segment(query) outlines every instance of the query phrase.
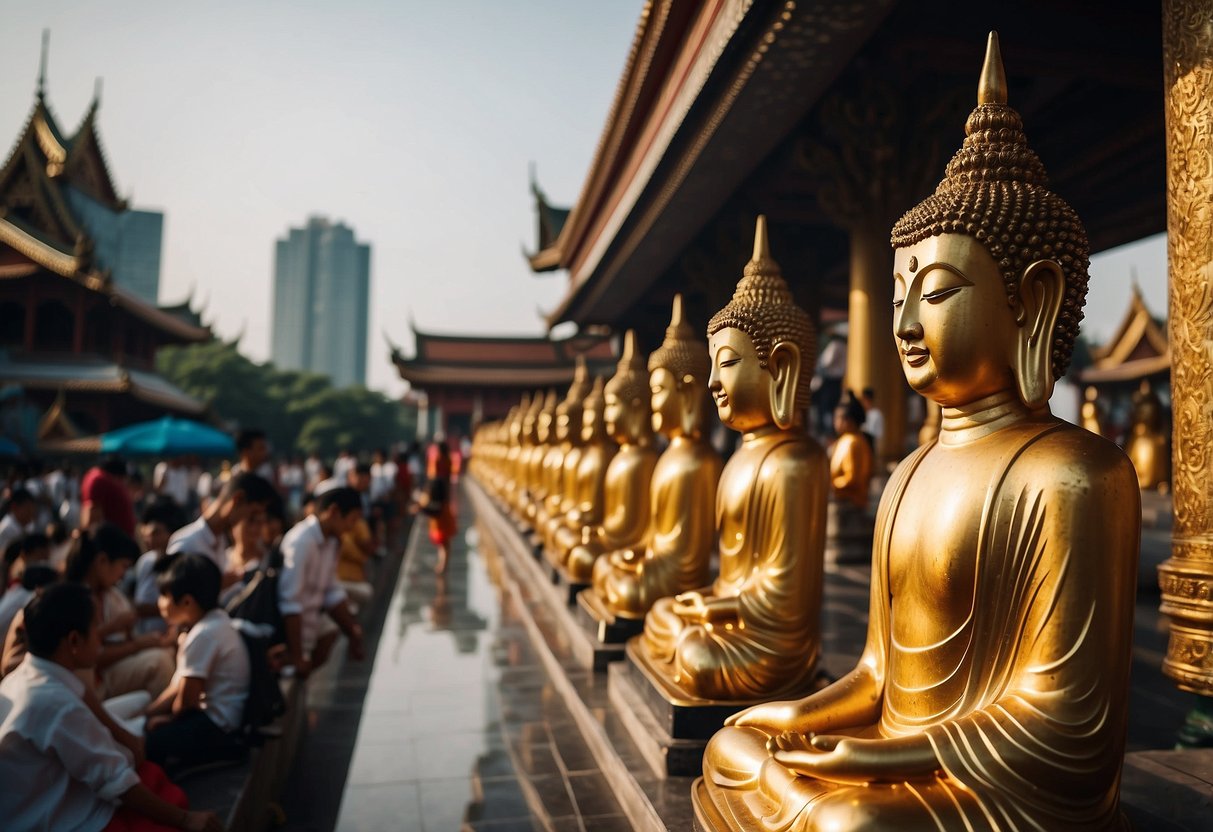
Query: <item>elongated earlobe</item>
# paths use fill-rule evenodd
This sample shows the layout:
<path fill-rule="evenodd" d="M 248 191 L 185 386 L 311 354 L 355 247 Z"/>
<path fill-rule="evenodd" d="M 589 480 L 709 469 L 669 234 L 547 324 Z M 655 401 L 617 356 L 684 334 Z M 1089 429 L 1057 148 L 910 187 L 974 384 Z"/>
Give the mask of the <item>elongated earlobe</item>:
<path fill-rule="evenodd" d="M 777 426 L 782 430 L 788 430 L 797 423 L 796 397 L 801 356 L 798 345 L 788 341 L 780 341 L 772 347 L 768 360 L 768 367 L 774 378 L 772 387 L 771 402 L 772 415 Z"/>
<path fill-rule="evenodd" d="M 1059 265 L 1050 259 L 1032 263 L 1024 272 L 1018 290 L 1016 320 L 1020 328 L 1016 346 L 1013 368 L 1019 395 L 1025 405 L 1034 410 L 1046 406 L 1051 396 L 1055 382 L 1052 365 L 1053 336 L 1064 294 L 1064 277 Z"/>

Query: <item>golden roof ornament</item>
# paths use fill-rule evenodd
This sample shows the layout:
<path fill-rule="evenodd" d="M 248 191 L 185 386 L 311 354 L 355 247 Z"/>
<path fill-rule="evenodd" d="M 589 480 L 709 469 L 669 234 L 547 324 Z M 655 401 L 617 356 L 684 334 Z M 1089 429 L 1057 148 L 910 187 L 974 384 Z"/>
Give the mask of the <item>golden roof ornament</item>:
<path fill-rule="evenodd" d="M 658 349 L 651 353 L 648 360 L 648 369 L 650 373 L 661 368 L 667 369 L 681 382 L 689 377 L 697 379 L 705 383 L 710 373 L 710 360 L 704 344 L 697 339 L 694 331 L 685 318 L 683 296 L 677 293 L 674 297 L 670 324 L 666 330 L 664 340 Z"/>
<path fill-rule="evenodd" d="M 753 253 L 729 303 L 712 317 L 708 326 L 708 337 L 723 329 L 734 328 L 746 333 L 752 341 L 761 366 L 765 368 L 773 346 L 781 342 L 794 343 L 800 351 L 800 371 L 796 395 L 797 410 L 803 412 L 808 406 L 812 373 L 815 366 L 815 332 L 808 314 L 796 304 L 778 264 L 770 254 L 765 215 L 758 215 Z"/>
<path fill-rule="evenodd" d="M 988 250 L 1002 272 L 1009 304 L 1015 301 L 1021 276 L 1029 265 L 1040 260 L 1053 260 L 1061 267 L 1065 280 L 1065 297 L 1053 335 L 1052 368 L 1055 379 L 1065 374 L 1083 314 L 1088 278 L 1088 240 L 1083 225 L 1071 207 L 1047 187 L 1048 177 L 1042 162 L 1028 146 L 1020 115 L 1008 105 L 1007 84 L 996 33 L 991 31 L 978 90 L 978 104 L 966 121 L 966 139 L 946 168 L 944 179 L 931 196 L 905 214 L 892 229 L 891 241 L 894 248 L 907 247 L 929 237 L 949 233 L 964 234 L 975 238 Z"/>
<path fill-rule="evenodd" d="M 649 396 L 649 378 L 644 359 L 639 349 L 635 330 L 630 329 L 625 332 L 622 354 L 617 364 L 616 373 L 607 383 L 607 389 L 622 401 L 647 400 Z"/>
<path fill-rule="evenodd" d="M 586 360 L 584 354 L 578 354 L 575 359 L 575 368 L 572 383 L 566 396 L 566 401 L 577 402 L 584 400 L 590 389 L 591 385 Z"/>

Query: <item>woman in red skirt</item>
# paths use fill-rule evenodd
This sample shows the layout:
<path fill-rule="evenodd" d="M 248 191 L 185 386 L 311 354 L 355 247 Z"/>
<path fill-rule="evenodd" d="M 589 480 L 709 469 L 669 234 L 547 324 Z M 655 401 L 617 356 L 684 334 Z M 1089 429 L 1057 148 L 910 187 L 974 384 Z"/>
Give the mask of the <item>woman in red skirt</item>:
<path fill-rule="evenodd" d="M 451 459 L 448 444 L 442 440 L 436 440 L 429 455 L 426 490 L 419 502 L 420 509 L 429 519 L 429 538 L 437 548 L 438 554 L 435 570 L 440 574 L 446 571 L 449 555 L 449 543 L 456 530 L 456 521 L 451 489 Z"/>

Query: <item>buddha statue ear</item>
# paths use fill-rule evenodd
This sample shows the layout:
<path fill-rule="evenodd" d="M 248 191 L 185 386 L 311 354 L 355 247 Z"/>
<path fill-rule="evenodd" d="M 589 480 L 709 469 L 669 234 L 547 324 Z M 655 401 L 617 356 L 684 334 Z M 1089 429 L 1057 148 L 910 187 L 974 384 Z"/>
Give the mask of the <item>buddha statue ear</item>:
<path fill-rule="evenodd" d="M 774 421 L 781 430 L 788 430 L 796 424 L 796 396 L 799 379 L 801 356 L 799 348 L 795 343 L 788 341 L 781 341 L 772 346 L 768 359 L 768 368 L 774 378 L 771 390 L 771 410 Z"/>
<path fill-rule="evenodd" d="M 1013 361 L 1013 369 L 1020 398 L 1030 409 L 1038 409 L 1047 405 L 1054 388 L 1052 361 L 1053 335 L 1064 297 L 1064 276 L 1059 265 L 1051 260 L 1040 260 L 1029 265 L 1020 279 L 1014 307 L 1016 322 L 1020 329 Z"/>
<path fill-rule="evenodd" d="M 689 436 L 696 436 L 702 432 L 704 415 L 706 411 L 707 395 L 707 385 L 692 375 L 684 375 L 677 383 L 682 434 Z"/>

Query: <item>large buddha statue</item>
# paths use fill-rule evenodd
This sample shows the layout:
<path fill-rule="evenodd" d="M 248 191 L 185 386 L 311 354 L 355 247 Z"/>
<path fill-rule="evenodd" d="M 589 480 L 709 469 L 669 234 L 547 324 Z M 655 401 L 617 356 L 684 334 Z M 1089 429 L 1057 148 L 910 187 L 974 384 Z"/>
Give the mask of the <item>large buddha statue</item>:
<path fill-rule="evenodd" d="M 1148 380 L 1142 380 L 1138 389 L 1132 396 L 1132 420 L 1125 448 L 1136 472 L 1139 486 L 1142 490 L 1151 490 L 1167 483 L 1170 459 L 1168 438 L 1163 428 L 1163 411 L 1161 402 L 1152 389 Z"/>
<path fill-rule="evenodd" d="M 825 453 L 804 429 L 814 359 L 814 334 L 808 315 L 796 305 L 768 249 L 765 218 L 759 216 L 753 255 L 730 302 L 709 321 L 710 391 L 723 424 L 742 435 L 741 444 L 722 471 L 715 500 L 721 572 L 713 584 L 656 601 L 647 615 L 643 633 L 628 644 L 631 656 L 671 701 L 747 702 L 805 687 L 813 676 L 819 651 L 819 622 L 828 477 Z"/>
<path fill-rule="evenodd" d="M 598 521 L 577 526 L 570 523 L 557 532 L 551 552 L 557 554 L 572 584 L 589 583 L 596 558 L 603 552 L 636 544 L 643 536 L 648 524 L 650 480 L 656 461 L 650 415 L 648 377 L 634 331 L 625 332 L 623 351 L 615 374 L 606 384 L 604 390 L 604 426 L 608 435 L 619 447 L 607 467 L 603 482 L 604 505 Z"/>
<path fill-rule="evenodd" d="M 967 120 L 967 136 L 936 192 L 895 224 L 893 332 L 909 386 L 943 406 L 939 440 L 917 450 L 900 465 L 883 494 L 873 548 L 868 636 L 858 666 L 834 684 L 805 698 L 766 703 L 739 713 L 710 741 L 693 797 L 705 827 L 754 830 L 1122 830 L 1118 790 L 1125 741 L 1140 508 L 1133 466 L 1115 445 L 1049 414 L 1053 382 L 1065 372 L 1078 330 L 1087 283 L 1087 243 L 1082 224 L 1068 205 L 1047 189 L 1044 167 L 1027 145 L 1018 114 L 1009 107 L 996 38 L 992 34 L 976 108 Z"/>
<path fill-rule="evenodd" d="M 544 536 L 552 542 L 552 548 L 544 549 L 551 564 L 562 564 L 569 550 L 582 539 L 582 528 L 594 526 L 601 522 L 605 501 L 605 485 L 606 471 L 618 449 L 617 445 L 607 432 L 604 418 L 605 402 L 603 378 L 597 377 L 590 393 L 583 402 L 582 444 L 572 489 L 574 497 L 572 507 L 565 515 L 553 517 Z"/>
<path fill-rule="evenodd" d="M 684 316 L 681 294 L 674 298 L 672 318 L 661 347 L 650 355 L 648 364 L 653 428 L 670 442 L 656 463 L 650 486 L 649 525 L 638 545 L 617 549 L 596 562 L 593 572 L 593 607 L 618 618 L 641 620 L 657 599 L 688 591 L 709 584 L 709 560 L 715 541 L 715 498 L 722 462 L 704 434 L 708 408 L 707 383 L 711 368 L 705 344 L 699 341 Z"/>

